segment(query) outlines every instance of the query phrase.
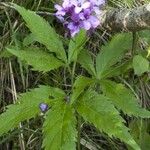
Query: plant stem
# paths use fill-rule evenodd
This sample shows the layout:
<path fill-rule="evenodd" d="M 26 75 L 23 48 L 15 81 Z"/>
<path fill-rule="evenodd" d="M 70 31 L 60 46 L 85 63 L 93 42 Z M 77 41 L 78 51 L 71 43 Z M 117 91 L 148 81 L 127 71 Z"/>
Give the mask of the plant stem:
<path fill-rule="evenodd" d="M 78 132 L 77 143 L 77 149 L 80 150 L 81 150 L 81 143 L 80 145 L 81 137 L 81 117 L 76 111 L 77 119 L 77 128 Z M 72 68 L 71 72 L 70 71 L 70 67 L 68 65 L 69 72 L 72 74 L 71 75 L 71 87 L 73 91 L 74 78 L 75 76 L 76 60 L 73 64 L 73 68 Z"/>
<path fill-rule="evenodd" d="M 135 32 L 132 33 L 133 37 L 132 48 L 132 58 L 134 55 L 136 50 L 137 44 L 138 37 L 137 39 L 137 33 Z"/>
<path fill-rule="evenodd" d="M 72 90 L 73 88 L 74 80 L 75 74 L 76 62 L 75 63 L 74 61 L 72 70 L 71 75 L 71 80 Z"/>

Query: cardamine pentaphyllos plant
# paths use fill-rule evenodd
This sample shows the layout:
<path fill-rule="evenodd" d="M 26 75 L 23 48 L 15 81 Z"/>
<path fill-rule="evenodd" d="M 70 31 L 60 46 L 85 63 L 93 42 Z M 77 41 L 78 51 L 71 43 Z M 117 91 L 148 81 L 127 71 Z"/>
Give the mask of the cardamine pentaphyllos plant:
<path fill-rule="evenodd" d="M 120 66 L 116 65 L 126 52 L 131 49 L 132 43 L 132 38 L 130 34 L 124 33 L 116 34 L 111 41 L 101 47 L 101 50 L 93 60 L 89 52 L 85 48 L 85 44 L 87 40 L 86 30 L 89 30 L 98 26 L 100 21 L 97 20 L 94 15 L 102 4 L 105 2 L 92 0 L 86 1 L 70 1 L 64 0 L 63 5 L 54 5 L 57 10 L 56 15 L 67 27 L 70 31 L 72 36 L 69 43 L 66 47 L 69 47 L 64 50 L 64 46 L 59 36 L 51 26 L 41 17 L 34 12 L 14 4 L 12 5 L 19 13 L 23 18 L 33 37 L 35 37 L 36 41 L 45 46 L 47 50 L 43 50 L 35 46 L 26 45 L 18 47 L 11 45 L 5 48 L 7 51 L 33 67 L 33 69 L 44 73 L 54 70 L 65 69 L 70 73 L 71 89 L 66 92 L 63 88 L 44 85 L 39 85 L 39 88 L 32 89 L 27 92 L 20 95 L 16 104 L 9 105 L 6 110 L 0 116 L 0 136 L 2 136 L 9 131 L 16 128 L 20 122 L 33 118 L 43 112 L 45 120 L 43 126 L 43 143 L 42 147 L 46 150 L 76 150 L 76 143 L 78 143 L 78 149 L 80 149 L 80 137 L 77 136 L 77 126 L 80 126 L 80 121 L 78 118 L 82 117 L 86 121 L 94 125 L 96 128 L 112 137 L 118 138 L 136 150 L 140 150 L 141 149 L 130 134 L 129 129 L 124 125 L 125 121 L 121 116 L 119 112 L 120 110 L 130 116 L 145 118 L 150 118 L 150 112 L 139 106 L 137 99 L 131 90 L 127 88 L 122 84 L 111 80 L 115 76 L 120 74 L 127 69 L 131 68 L 128 62 Z M 80 65 L 88 73 L 88 77 L 76 73 L 76 64 Z M 80 25 L 75 27 L 76 19 L 77 16 L 77 21 Z M 101 88 L 94 88 L 98 86 Z"/>

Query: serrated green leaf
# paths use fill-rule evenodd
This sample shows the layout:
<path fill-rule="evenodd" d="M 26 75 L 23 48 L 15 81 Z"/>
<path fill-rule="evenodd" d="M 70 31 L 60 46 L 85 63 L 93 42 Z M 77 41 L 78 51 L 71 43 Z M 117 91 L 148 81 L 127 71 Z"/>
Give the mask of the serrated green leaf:
<path fill-rule="evenodd" d="M 53 70 L 58 68 L 64 65 L 61 61 L 56 58 L 51 54 L 37 48 L 33 47 L 34 48 L 30 48 L 22 50 L 16 50 L 13 48 L 6 48 L 7 50 L 8 51 L 14 55 L 18 57 L 22 60 L 24 60 L 28 63 L 27 64 L 32 66 L 34 71 L 35 70 L 36 70 L 45 72 Z"/>
<path fill-rule="evenodd" d="M 50 50 L 51 52 L 55 52 L 58 58 L 63 59 L 61 60 L 66 61 L 66 57 L 65 50 L 64 51 L 63 45 L 61 41 L 53 28 L 41 17 L 34 12 L 26 9 L 15 4 L 12 5 L 15 7 L 15 8 L 23 18 L 25 21 L 28 27 L 35 37 L 38 42 L 45 45 L 49 51 Z"/>
<path fill-rule="evenodd" d="M 76 150 L 76 139 L 77 135 L 76 128 L 76 120 L 74 112 L 74 109 L 70 106 L 72 105 L 67 104 L 64 102 L 59 102 L 47 113 L 45 122 L 43 128 L 44 138 L 43 142 L 43 146 L 45 149 L 46 150 Z"/>
<path fill-rule="evenodd" d="M 71 97 L 71 103 L 73 103 L 80 95 L 84 90 L 85 88 L 93 84 L 94 82 L 95 81 L 91 78 L 86 77 L 82 76 L 78 76 L 73 86 L 73 91 Z"/>
<path fill-rule="evenodd" d="M 123 123 L 124 121 L 119 114 L 119 113 L 108 99 L 104 96 L 96 93 L 97 92 L 91 91 L 87 91 L 83 96 L 83 97 L 78 100 L 77 109 L 77 110 L 82 117 L 87 121 L 95 125 L 95 127 L 102 131 L 106 133 L 111 137 L 114 136 L 120 139 L 131 146 L 136 150 L 140 150 L 139 146 L 138 146 L 129 133 L 127 128 Z"/>
<path fill-rule="evenodd" d="M 36 41 L 36 40 L 33 34 L 31 33 L 25 37 L 23 41 L 23 46 L 28 46 Z"/>
<path fill-rule="evenodd" d="M 135 57 L 134 55 L 133 61 L 133 65 L 134 71 L 136 75 L 141 75 L 145 72 L 149 71 L 149 61 L 145 58 L 140 55 L 136 55 Z"/>
<path fill-rule="evenodd" d="M 86 31 L 85 30 L 81 30 L 74 38 L 70 40 L 68 52 L 68 63 L 72 63 L 70 62 L 78 60 L 77 59 L 77 57 L 80 52 L 83 48 L 84 45 L 86 41 L 86 36 L 87 38 L 86 33 Z"/>
<path fill-rule="evenodd" d="M 103 79 L 112 77 L 117 76 L 123 74 L 127 71 L 132 68 L 132 62 L 130 61 L 126 61 L 126 62 L 120 65 L 117 64 L 117 66 L 113 66 L 111 67 L 107 70 L 103 72 L 103 76 L 102 77 Z"/>
<path fill-rule="evenodd" d="M 55 98 L 62 98 L 64 95 L 63 91 L 59 90 L 61 89 L 54 88 L 47 86 L 42 86 L 38 86 L 40 87 L 29 91 L 20 95 L 19 99 L 18 99 L 16 104 L 9 105 L 7 110 L 3 113 L 0 116 L 0 136 L 3 134 L 8 132 L 9 130 L 14 128 L 18 126 L 21 121 L 27 120 L 34 117 L 40 112 L 39 105 L 39 104 L 43 102 L 50 103 L 50 101 L 49 96 L 53 96 Z"/>
<path fill-rule="evenodd" d="M 96 66 L 97 76 L 98 78 L 102 78 L 103 74 L 103 73 L 105 70 L 109 70 L 111 66 L 115 64 L 123 55 L 125 52 L 125 51 L 129 50 L 132 44 L 131 45 L 132 40 L 130 34 L 122 33 L 123 34 L 118 34 L 114 36 L 110 42 L 106 45 L 102 47 L 102 49 L 98 55 L 97 54 L 96 62 Z"/>
<path fill-rule="evenodd" d="M 80 53 L 78 57 L 78 63 L 82 65 L 81 66 L 87 70 L 89 74 L 94 75 L 92 76 L 96 76 L 96 71 L 95 70 L 94 63 L 90 55 L 87 50 L 83 49 Z"/>
<path fill-rule="evenodd" d="M 138 101 L 135 97 L 131 92 L 129 89 L 125 88 L 122 84 L 118 84 L 112 81 L 108 80 L 105 80 L 101 82 L 102 88 L 105 95 L 110 98 L 110 99 L 117 108 L 122 110 L 125 113 L 131 116 L 132 115 L 137 116 L 135 117 L 150 118 L 150 112 L 146 110 L 143 107 L 142 109 L 138 103 Z"/>

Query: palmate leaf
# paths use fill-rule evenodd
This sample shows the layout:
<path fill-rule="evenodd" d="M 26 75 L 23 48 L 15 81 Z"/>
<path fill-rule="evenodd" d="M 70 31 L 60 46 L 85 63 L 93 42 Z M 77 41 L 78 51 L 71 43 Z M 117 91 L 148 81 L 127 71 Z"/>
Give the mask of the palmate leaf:
<path fill-rule="evenodd" d="M 139 106 L 138 101 L 135 97 L 131 92 L 129 89 L 125 88 L 122 84 L 118 84 L 112 81 L 108 80 L 104 80 L 103 82 L 102 80 L 102 88 L 105 95 L 110 98 L 110 99 L 117 108 L 122 110 L 125 113 L 131 116 L 132 115 L 137 116 L 135 117 L 150 118 L 150 112 Z"/>
<path fill-rule="evenodd" d="M 132 68 L 132 64 L 131 60 L 129 60 L 123 63 L 118 65 L 118 64 L 115 66 L 110 67 L 109 69 L 104 71 L 102 77 L 104 79 L 112 77 L 121 75 L 125 73 L 130 69 Z"/>
<path fill-rule="evenodd" d="M 40 86 L 39 87 L 30 91 L 20 95 L 20 96 L 17 103 L 15 104 L 9 105 L 7 110 L 3 113 L 0 116 L 0 136 L 3 134 L 8 132 L 9 130 L 14 128 L 17 127 L 20 122 L 34 117 L 40 112 L 39 105 L 41 102 L 51 103 L 49 97 L 49 96 L 53 96 L 55 98 L 59 98 L 64 96 L 64 93 L 60 89 L 54 88 L 47 86 L 42 86 L 44 85 Z"/>
<path fill-rule="evenodd" d="M 124 142 L 128 144 L 133 148 L 136 150 L 140 150 L 139 146 L 138 146 L 129 133 L 127 128 L 123 123 L 124 121 L 119 114 L 119 113 L 112 104 L 105 96 L 95 93 L 97 92 L 91 91 L 87 91 L 83 96 L 83 97 L 78 100 L 77 109 L 77 110 L 82 117 L 87 121 L 95 125 L 95 127 L 102 131 L 106 133 L 111 137 L 113 136 L 118 138 L 122 140 Z"/>
<path fill-rule="evenodd" d="M 78 57 L 78 63 L 84 68 L 88 71 L 88 73 L 94 76 L 96 76 L 96 71 L 95 70 L 94 63 L 88 51 L 84 49 L 80 52 L 80 53 Z"/>
<path fill-rule="evenodd" d="M 72 63 L 70 62 L 78 60 L 77 59 L 77 57 L 80 52 L 83 48 L 84 44 L 85 44 L 87 39 L 86 40 L 87 35 L 86 37 L 86 31 L 85 30 L 81 30 L 74 38 L 70 40 L 68 52 L 68 63 Z"/>
<path fill-rule="evenodd" d="M 50 52 L 55 52 L 58 58 L 62 59 L 62 60 L 66 61 L 66 56 L 65 51 L 63 47 L 63 45 L 61 41 L 53 28 L 41 17 L 34 12 L 30 11 L 31 10 L 26 10 L 26 9 L 15 4 L 12 5 L 15 7 L 15 8 L 23 18 L 25 21 L 28 27 L 33 34 L 36 40 L 40 43 L 46 46 L 48 50 L 52 51 Z"/>
<path fill-rule="evenodd" d="M 43 142 L 43 147 L 45 147 L 45 150 L 76 150 L 76 139 L 77 135 L 76 128 L 76 118 L 74 113 L 74 109 L 72 108 L 70 104 L 65 103 L 65 101 L 60 101 L 50 110 L 49 110 L 46 116 L 46 119 L 43 128 L 44 139 Z"/>
<path fill-rule="evenodd" d="M 123 34 L 118 34 L 113 37 L 111 41 L 107 45 L 103 46 L 101 51 L 100 52 L 97 56 L 96 61 L 96 66 L 97 76 L 98 78 L 102 78 L 103 76 L 103 72 L 110 69 L 111 66 L 113 65 L 117 62 L 119 58 L 121 58 L 125 51 L 129 50 L 132 44 L 131 45 L 132 40 L 130 34 L 122 33 Z"/>
<path fill-rule="evenodd" d="M 15 48 L 7 48 L 7 52 L 8 51 L 14 55 L 20 58 L 21 60 L 25 60 L 27 63 L 27 64 L 32 66 L 34 71 L 35 70 L 36 70 L 45 72 L 53 70 L 59 68 L 59 67 L 64 65 L 61 61 L 54 57 L 53 55 L 41 50 L 37 48 L 32 47 L 34 48 L 30 48 L 23 50 L 15 50 Z"/>
<path fill-rule="evenodd" d="M 71 103 L 73 103 L 80 95 L 84 90 L 85 88 L 93 84 L 94 82 L 95 81 L 91 78 L 86 77 L 82 76 L 78 76 L 73 86 L 73 92 L 71 96 Z"/>

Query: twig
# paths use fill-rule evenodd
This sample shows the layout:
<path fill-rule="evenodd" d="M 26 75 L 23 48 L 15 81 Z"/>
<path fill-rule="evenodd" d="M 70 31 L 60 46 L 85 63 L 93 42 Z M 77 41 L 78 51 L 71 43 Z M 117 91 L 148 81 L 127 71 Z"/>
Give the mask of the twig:
<path fill-rule="evenodd" d="M 112 9 L 107 11 L 103 11 L 102 15 L 98 16 L 99 20 L 100 19 L 102 27 L 116 32 L 121 31 L 129 31 L 134 32 L 145 29 L 150 29 L 150 3 L 146 4 L 148 5 L 143 5 L 143 6 L 132 9 Z"/>

